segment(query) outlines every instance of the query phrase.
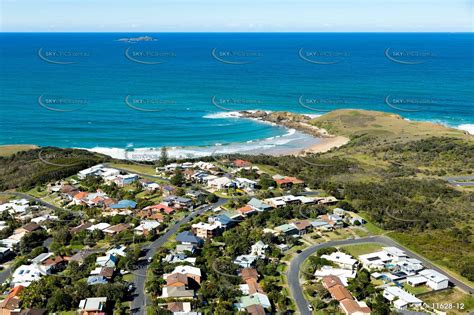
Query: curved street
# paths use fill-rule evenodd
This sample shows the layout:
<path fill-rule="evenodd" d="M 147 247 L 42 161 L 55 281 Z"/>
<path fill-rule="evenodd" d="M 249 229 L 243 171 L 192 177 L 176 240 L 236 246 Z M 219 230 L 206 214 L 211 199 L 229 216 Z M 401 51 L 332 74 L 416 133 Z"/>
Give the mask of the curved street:
<path fill-rule="evenodd" d="M 294 300 L 300 314 L 305 315 L 311 315 L 312 313 L 308 309 L 308 303 L 304 297 L 300 281 L 300 269 L 304 261 L 320 249 L 327 247 L 331 247 L 369 243 L 375 243 L 383 245 L 396 247 L 406 252 L 411 257 L 420 260 L 426 268 L 434 269 L 449 278 L 450 282 L 462 290 L 468 293 L 473 293 L 474 289 L 468 285 L 454 278 L 438 267 L 429 262 L 427 259 L 411 251 L 388 237 L 382 236 L 372 236 L 358 239 L 351 239 L 336 241 L 331 241 L 324 243 L 311 246 L 304 250 L 291 261 L 286 274 L 291 295 Z"/>

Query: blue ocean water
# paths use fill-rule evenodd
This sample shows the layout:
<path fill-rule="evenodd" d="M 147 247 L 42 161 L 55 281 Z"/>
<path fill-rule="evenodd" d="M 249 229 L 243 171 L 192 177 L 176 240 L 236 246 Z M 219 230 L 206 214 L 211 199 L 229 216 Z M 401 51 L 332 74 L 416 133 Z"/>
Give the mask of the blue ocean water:
<path fill-rule="evenodd" d="M 223 113 L 241 110 L 283 110 L 317 115 L 337 108 L 357 108 L 393 112 L 413 120 L 427 120 L 472 130 L 474 126 L 473 96 L 474 92 L 473 33 L 452 34 L 448 33 L 153 33 L 146 34 L 96 33 L 1 33 L 0 77 L 0 144 L 31 144 L 89 148 L 144 148 L 165 146 L 200 146 L 234 143 L 247 143 L 252 140 L 282 136 L 288 133 L 285 129 L 244 119 L 229 118 Z M 144 41 L 126 40 L 145 35 L 155 40 Z"/>

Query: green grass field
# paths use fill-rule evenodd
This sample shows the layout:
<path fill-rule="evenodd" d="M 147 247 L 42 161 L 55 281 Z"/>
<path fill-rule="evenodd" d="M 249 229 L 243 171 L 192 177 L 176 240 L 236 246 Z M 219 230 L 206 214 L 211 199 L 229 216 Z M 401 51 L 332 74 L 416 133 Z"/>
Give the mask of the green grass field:
<path fill-rule="evenodd" d="M 370 243 L 366 243 L 368 244 L 360 244 L 356 245 L 344 246 L 341 247 L 351 255 L 356 257 L 378 251 L 382 249 L 382 246 L 381 246 L 377 244 Z"/>

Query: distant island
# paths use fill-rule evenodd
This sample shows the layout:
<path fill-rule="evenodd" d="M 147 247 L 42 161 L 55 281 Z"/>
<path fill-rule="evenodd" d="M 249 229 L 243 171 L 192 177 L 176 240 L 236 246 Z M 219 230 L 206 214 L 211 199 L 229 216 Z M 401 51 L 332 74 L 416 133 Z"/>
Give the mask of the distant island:
<path fill-rule="evenodd" d="M 150 36 L 139 36 L 141 37 L 125 38 L 121 38 L 116 41 L 125 42 L 133 42 L 131 43 L 138 42 L 145 42 L 156 41 L 158 40 Z"/>

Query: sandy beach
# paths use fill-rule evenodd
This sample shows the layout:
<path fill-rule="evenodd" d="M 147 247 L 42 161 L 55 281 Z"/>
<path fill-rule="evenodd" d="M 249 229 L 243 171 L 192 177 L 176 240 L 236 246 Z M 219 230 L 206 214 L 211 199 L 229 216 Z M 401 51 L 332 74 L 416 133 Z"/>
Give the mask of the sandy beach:
<path fill-rule="evenodd" d="M 334 136 L 336 137 L 328 138 L 322 138 L 320 143 L 311 146 L 303 149 L 296 153 L 296 155 L 304 155 L 310 153 L 323 153 L 331 150 L 331 149 L 340 147 L 346 144 L 350 141 L 350 139 L 342 136 Z"/>

